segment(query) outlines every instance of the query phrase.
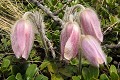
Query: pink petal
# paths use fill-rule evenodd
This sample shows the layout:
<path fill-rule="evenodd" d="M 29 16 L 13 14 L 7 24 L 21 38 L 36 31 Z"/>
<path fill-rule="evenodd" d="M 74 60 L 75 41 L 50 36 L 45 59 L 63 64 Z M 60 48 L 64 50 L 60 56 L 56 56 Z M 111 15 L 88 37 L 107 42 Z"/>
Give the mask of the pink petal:
<path fill-rule="evenodd" d="M 26 59 L 27 59 L 31 50 L 34 40 L 34 33 L 32 27 L 34 26 L 29 22 L 31 21 L 25 20 L 23 18 L 18 21 L 16 23 L 12 29 L 11 40 L 12 44 L 12 48 L 17 58 L 20 58 L 21 56 Z"/>
<path fill-rule="evenodd" d="M 28 22 L 26 22 L 25 27 L 25 32 L 26 30 L 25 35 L 26 38 L 25 43 L 25 49 L 22 55 L 22 57 L 26 59 L 26 61 L 32 48 L 32 47 L 34 40 L 34 34 L 32 26 L 33 25 Z"/>
<path fill-rule="evenodd" d="M 12 27 L 12 31 L 11 38 L 12 48 L 17 58 L 21 57 L 21 55 L 23 51 L 25 46 L 24 43 L 25 43 L 23 38 L 21 38 L 26 36 L 23 35 L 24 31 L 23 33 L 24 25 L 24 20 L 20 19 L 22 20 L 17 21 L 13 28 Z M 21 48 L 21 46 L 22 46 L 22 47 Z"/>
<path fill-rule="evenodd" d="M 78 51 L 78 48 L 79 44 L 78 46 L 80 36 L 80 32 L 79 34 L 80 30 L 78 26 L 77 28 L 75 24 L 74 26 L 76 27 L 73 27 L 72 33 L 71 33 L 69 38 L 66 43 L 64 51 L 64 58 L 68 60 L 72 59 L 73 58 L 77 55 Z"/>
<path fill-rule="evenodd" d="M 78 49 L 78 44 L 80 36 L 80 30 L 78 24 L 74 22 L 69 22 L 65 24 L 64 28 L 61 33 L 60 39 L 61 43 L 61 54 L 62 58 L 65 58 L 69 60 L 77 55 Z"/>
<path fill-rule="evenodd" d="M 25 37 L 26 39 L 25 34 L 25 21 L 23 20 L 21 20 L 21 23 L 20 21 L 16 27 L 17 28 L 16 33 L 17 43 L 19 47 L 19 49 L 21 53 L 22 54 L 25 48 Z"/>
<path fill-rule="evenodd" d="M 62 31 L 60 36 L 61 48 L 61 56 L 63 59 L 64 55 L 64 51 L 65 45 L 68 39 L 69 38 L 72 31 L 73 27 L 71 24 L 70 26 L 71 22 L 67 22 L 69 23 L 66 23 Z"/>
<path fill-rule="evenodd" d="M 100 25 L 100 22 L 96 13 L 94 13 L 96 12 L 91 9 L 88 8 L 84 10 L 80 13 L 80 24 L 85 35 L 91 35 L 95 37 L 98 41 L 102 42 L 103 40 L 103 36 Z"/>
<path fill-rule="evenodd" d="M 99 67 L 99 64 L 103 64 L 105 62 L 106 64 L 106 57 L 102 50 L 102 49 L 98 41 L 93 37 L 89 35 L 82 37 L 81 44 L 81 48 L 85 57 L 94 65 Z"/>

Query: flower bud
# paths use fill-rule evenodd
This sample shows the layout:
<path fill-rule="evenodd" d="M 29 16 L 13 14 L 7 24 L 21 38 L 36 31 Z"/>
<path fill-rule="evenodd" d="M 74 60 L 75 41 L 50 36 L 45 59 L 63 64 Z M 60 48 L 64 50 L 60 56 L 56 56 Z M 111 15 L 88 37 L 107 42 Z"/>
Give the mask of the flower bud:
<path fill-rule="evenodd" d="M 61 48 L 61 54 L 62 60 L 64 58 L 68 60 L 69 60 L 73 58 L 77 55 L 78 51 L 78 46 L 79 46 L 78 42 L 79 44 L 80 32 L 79 25 L 75 22 L 68 22 L 65 24 L 60 36 Z"/>
<path fill-rule="evenodd" d="M 100 25 L 100 22 L 97 15 L 94 10 L 90 9 L 91 8 L 87 8 L 83 10 L 80 12 L 80 19 L 79 17 L 81 28 L 82 26 L 83 33 L 86 35 L 91 35 L 96 38 L 99 42 L 102 42 L 103 40 L 103 36 Z"/>
<path fill-rule="evenodd" d="M 93 37 L 89 35 L 85 35 L 87 36 L 82 36 L 81 39 L 81 47 L 83 54 L 86 58 L 86 60 L 87 58 L 89 62 L 90 62 L 95 66 L 99 67 L 99 64 L 103 64 L 105 62 L 106 64 L 106 57 L 103 51 L 102 50 L 102 49 L 98 41 Z"/>
<path fill-rule="evenodd" d="M 22 19 L 18 20 L 15 24 L 12 29 L 11 38 L 12 48 L 17 58 L 20 58 L 21 57 L 26 59 L 26 61 L 28 57 L 32 47 L 34 40 L 34 34 L 32 26 L 33 26 L 30 22 L 29 20 L 25 20 L 23 17 Z"/>

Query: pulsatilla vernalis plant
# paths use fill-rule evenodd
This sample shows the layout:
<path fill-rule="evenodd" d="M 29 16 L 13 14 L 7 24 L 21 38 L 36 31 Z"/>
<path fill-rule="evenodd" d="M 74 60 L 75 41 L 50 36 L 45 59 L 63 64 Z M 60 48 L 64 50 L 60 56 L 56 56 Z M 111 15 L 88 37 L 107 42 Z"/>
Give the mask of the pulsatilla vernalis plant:
<path fill-rule="evenodd" d="M 79 26 L 69 22 L 65 23 L 65 25 L 61 33 L 60 42 L 61 40 L 61 56 L 67 60 L 71 60 L 72 58 L 76 57 L 77 53 L 78 55 L 78 50 L 82 51 L 83 54 L 90 63 L 97 67 L 99 67 L 99 64 L 103 64 L 104 62 L 107 63 L 106 60 L 106 56 L 103 52 L 101 47 L 100 45 L 102 41 L 103 43 L 103 36 L 100 25 L 100 22 L 97 15 L 94 10 L 93 10 L 89 8 L 83 8 L 76 17 L 80 19 L 76 19 L 78 20 L 73 22 L 78 22 Z M 80 30 L 77 30 L 78 29 Z"/>
<path fill-rule="evenodd" d="M 83 54 L 86 58 L 90 62 L 94 65 L 98 67 L 99 67 L 99 64 L 103 64 L 105 62 L 106 64 L 106 56 L 103 52 L 101 47 L 100 45 L 102 41 L 103 43 L 103 36 L 100 25 L 100 22 L 97 15 L 94 10 L 93 10 L 90 8 L 83 8 L 79 13 L 77 16 L 79 19 L 73 19 L 74 17 L 73 18 L 74 14 L 67 15 L 69 20 L 68 19 L 63 26 L 64 27 L 61 33 L 60 37 L 61 55 L 62 59 L 69 60 L 76 57 L 78 53 L 78 52 L 80 48 Z M 32 47 L 34 40 L 34 32 L 33 28 L 35 24 L 32 23 L 27 16 L 29 15 L 24 15 L 21 19 L 17 21 L 12 29 L 11 40 L 12 44 L 12 48 L 17 58 L 21 58 L 20 57 L 27 59 L 32 48 Z M 69 15 L 70 17 L 70 19 L 69 19 Z M 71 16 L 72 15 L 72 19 Z M 94 59 L 94 63 L 93 61 Z"/>

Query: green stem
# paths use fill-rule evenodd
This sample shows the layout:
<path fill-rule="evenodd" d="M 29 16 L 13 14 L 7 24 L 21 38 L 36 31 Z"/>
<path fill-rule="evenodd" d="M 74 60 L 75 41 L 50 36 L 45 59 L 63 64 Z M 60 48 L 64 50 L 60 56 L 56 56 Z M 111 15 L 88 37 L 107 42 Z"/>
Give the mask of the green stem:
<path fill-rule="evenodd" d="M 80 48 L 79 50 L 79 54 L 78 52 L 79 59 L 79 63 L 78 70 L 78 74 L 80 74 L 81 76 L 82 70 L 82 54 Z"/>

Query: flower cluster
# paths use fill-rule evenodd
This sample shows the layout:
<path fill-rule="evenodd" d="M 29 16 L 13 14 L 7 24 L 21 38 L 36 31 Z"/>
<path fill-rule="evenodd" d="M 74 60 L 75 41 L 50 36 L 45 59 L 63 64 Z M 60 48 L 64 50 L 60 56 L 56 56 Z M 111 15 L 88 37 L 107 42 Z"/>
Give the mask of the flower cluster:
<path fill-rule="evenodd" d="M 98 67 L 99 67 L 99 64 L 103 64 L 105 62 L 106 64 L 106 56 L 102 50 L 101 46 L 100 46 L 103 41 L 103 36 L 100 25 L 100 22 L 97 15 L 94 10 L 93 10 L 90 8 L 85 8 L 81 7 L 83 8 L 79 13 L 77 16 L 77 21 L 73 20 L 74 16 L 68 13 L 65 17 L 69 19 L 70 20 L 66 20 L 65 24 L 63 25 L 63 29 L 60 36 L 60 40 L 61 44 L 60 43 L 61 49 L 61 58 L 63 59 L 70 60 L 75 57 L 77 56 L 79 50 L 81 50 L 83 54 L 89 61 L 90 62 L 94 65 Z M 35 26 L 34 22 L 31 21 L 30 17 L 35 17 L 34 14 L 30 13 L 31 12 L 26 12 L 21 19 L 18 20 L 12 28 L 11 38 L 12 48 L 17 58 L 21 58 L 20 57 L 27 59 L 32 48 L 32 47 L 34 40 L 34 34 L 35 32 L 33 27 Z"/>
<path fill-rule="evenodd" d="M 77 54 L 79 49 L 81 50 L 83 54 L 89 62 L 95 66 L 99 67 L 99 64 L 103 64 L 105 62 L 106 64 L 106 56 L 102 50 L 101 46 L 100 46 L 103 41 L 103 36 L 100 25 L 100 22 L 97 15 L 94 10 L 93 10 L 90 8 L 86 8 L 82 10 L 81 10 L 78 15 L 78 21 L 74 22 L 76 21 L 71 21 L 71 20 L 66 23 L 65 24 L 63 29 L 61 33 L 60 39 L 61 43 L 61 55 L 62 59 L 70 60 L 75 57 L 76 57 Z"/>

